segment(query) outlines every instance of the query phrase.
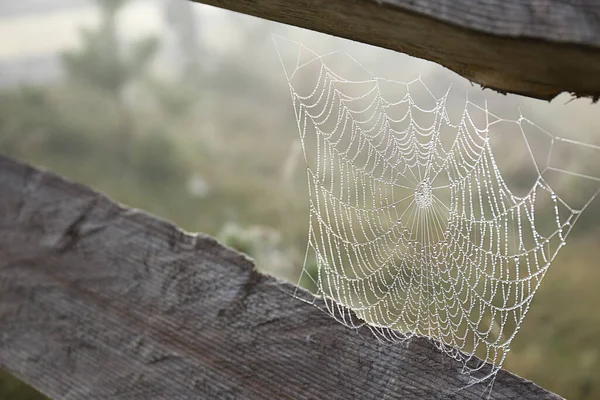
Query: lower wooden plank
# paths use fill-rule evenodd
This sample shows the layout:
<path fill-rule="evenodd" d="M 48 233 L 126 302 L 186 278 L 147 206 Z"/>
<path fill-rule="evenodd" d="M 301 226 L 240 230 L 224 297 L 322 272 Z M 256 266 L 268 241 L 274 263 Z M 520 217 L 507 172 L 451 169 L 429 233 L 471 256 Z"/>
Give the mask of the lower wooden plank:
<path fill-rule="evenodd" d="M 315 307 L 292 298 L 293 286 L 256 272 L 250 260 L 206 236 L 186 234 L 170 224 L 139 211 L 124 208 L 88 188 L 18 162 L 0 157 L 0 365 L 54 399 L 386 399 L 479 398 L 485 388 L 478 384 L 451 394 L 468 385 L 468 377 L 461 373 L 461 364 L 442 355 L 427 339 L 411 339 L 409 346 L 380 343 L 367 328 L 354 331 L 341 325 Z M 561 398 L 508 372 L 500 370 L 491 393 L 491 399 L 557 399 Z"/>

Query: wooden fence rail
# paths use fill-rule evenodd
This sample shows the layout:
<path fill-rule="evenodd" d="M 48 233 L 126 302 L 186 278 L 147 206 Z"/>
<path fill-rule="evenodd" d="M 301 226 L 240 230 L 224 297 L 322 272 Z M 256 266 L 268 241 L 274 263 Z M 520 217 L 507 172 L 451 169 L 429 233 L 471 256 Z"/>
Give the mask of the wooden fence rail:
<path fill-rule="evenodd" d="M 444 356 L 426 339 L 413 339 L 409 346 L 380 344 L 367 328 L 356 331 L 346 328 L 315 307 L 290 297 L 294 286 L 255 272 L 251 260 L 208 237 L 184 233 L 173 225 L 136 210 L 124 208 L 88 188 L 18 162 L 0 156 L 0 365 L 53 399 L 356 399 L 432 399 L 467 385 L 468 377 L 460 372 L 463 365 Z M 561 398 L 508 372 L 499 371 L 491 399 L 557 399 Z M 478 399 L 484 388 L 480 385 L 464 389 L 453 398 Z"/>
<path fill-rule="evenodd" d="M 516 93 L 549 100 L 562 92 L 571 92 L 578 96 L 589 96 L 597 100 L 600 96 L 600 1 L 593 0 L 334 0 L 191 0 L 198 2 L 362 42 L 402 52 L 438 63 L 481 85 L 503 92 Z"/>

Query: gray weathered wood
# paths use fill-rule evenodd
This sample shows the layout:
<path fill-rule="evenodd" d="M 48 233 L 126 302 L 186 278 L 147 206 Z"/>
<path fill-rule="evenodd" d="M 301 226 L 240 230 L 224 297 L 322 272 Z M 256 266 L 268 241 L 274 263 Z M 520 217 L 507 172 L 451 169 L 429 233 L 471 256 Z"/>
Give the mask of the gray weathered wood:
<path fill-rule="evenodd" d="M 460 373 L 461 364 L 441 355 L 426 339 L 413 339 L 408 347 L 379 343 L 367 328 L 356 331 L 347 329 L 316 308 L 289 296 L 294 287 L 254 271 L 252 261 L 203 235 L 191 235 L 142 212 L 124 208 L 82 185 L 71 183 L 55 175 L 0 157 L 0 365 L 54 399 L 353 399 L 430 399 L 435 397 L 477 399 L 484 389 L 480 386 L 468 388 L 451 397 L 446 394 L 466 385 L 468 377 Z M 506 371 L 500 371 L 495 384 L 491 399 L 557 399 L 561 398 Z"/>
<path fill-rule="evenodd" d="M 600 95 L 600 1 L 594 0 L 313 0 L 191 0 L 239 12 L 334 35 L 402 52 L 438 63 L 481 85 L 503 92 L 510 92 L 549 100 L 564 91 L 597 99 Z"/>

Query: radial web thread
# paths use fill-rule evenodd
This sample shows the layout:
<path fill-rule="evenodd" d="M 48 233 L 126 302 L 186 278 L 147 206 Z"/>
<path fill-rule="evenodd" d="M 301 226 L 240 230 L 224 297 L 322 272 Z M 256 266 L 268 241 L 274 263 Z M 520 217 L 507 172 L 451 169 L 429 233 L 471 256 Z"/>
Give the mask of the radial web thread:
<path fill-rule="evenodd" d="M 523 116 L 511 121 L 496 116 L 483 105 L 466 100 L 461 115 L 453 121 L 448 112 L 450 90 L 436 98 L 420 77 L 408 83 L 376 77 L 343 50 L 320 55 L 301 44 L 281 37 L 276 44 L 288 82 L 307 168 L 310 204 L 310 221 L 307 253 L 302 279 L 309 279 L 330 314 L 349 327 L 369 326 L 379 337 L 392 341 L 404 341 L 414 336 L 427 336 L 445 353 L 463 362 L 466 374 L 488 378 L 499 370 L 530 306 L 534 294 L 579 216 L 597 194 L 598 178 L 552 165 L 559 144 L 600 152 L 599 147 L 553 136 Z M 503 178 L 492 150 L 491 137 L 509 125 L 521 132 L 536 175 L 525 192 L 516 194 Z M 578 208 L 571 207 L 551 187 L 547 176 L 559 174 L 597 185 Z M 530 130 L 534 127 L 539 141 L 547 143 L 542 156 L 532 148 Z M 282 49 L 297 51 L 295 65 L 284 64 Z M 330 59 L 343 60 L 340 70 L 330 67 Z M 359 69 L 362 78 L 352 80 L 344 78 Z M 306 298 L 304 292 L 297 292 L 305 301 L 314 302 L 315 297 Z M 489 363 L 474 363 L 474 354 Z"/>

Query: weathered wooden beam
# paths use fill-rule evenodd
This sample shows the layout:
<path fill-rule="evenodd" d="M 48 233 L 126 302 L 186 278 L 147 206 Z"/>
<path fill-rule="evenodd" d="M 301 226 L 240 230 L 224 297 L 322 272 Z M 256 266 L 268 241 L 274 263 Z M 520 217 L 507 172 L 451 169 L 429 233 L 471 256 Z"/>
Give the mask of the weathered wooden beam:
<path fill-rule="evenodd" d="M 588 96 L 597 100 L 600 96 L 600 1 L 594 0 L 418 0 L 191 0 L 211 5 L 398 51 L 436 62 L 481 85 L 502 92 L 515 93 L 549 100 L 562 92 L 570 92 L 578 96 Z"/>
<path fill-rule="evenodd" d="M 54 399 L 346 399 L 434 399 L 466 386 L 469 378 L 461 373 L 461 364 L 443 355 L 426 339 L 412 339 L 409 346 L 380 343 L 366 327 L 357 331 L 346 328 L 321 311 L 290 296 L 294 286 L 256 272 L 250 260 L 206 236 L 188 234 L 165 222 L 139 211 L 124 208 L 88 188 L 18 162 L 0 157 L 0 365 Z M 557 399 L 561 398 L 508 372 L 499 371 L 490 399 Z M 478 399 L 484 389 L 481 385 L 465 388 L 453 398 Z"/>

